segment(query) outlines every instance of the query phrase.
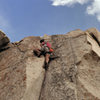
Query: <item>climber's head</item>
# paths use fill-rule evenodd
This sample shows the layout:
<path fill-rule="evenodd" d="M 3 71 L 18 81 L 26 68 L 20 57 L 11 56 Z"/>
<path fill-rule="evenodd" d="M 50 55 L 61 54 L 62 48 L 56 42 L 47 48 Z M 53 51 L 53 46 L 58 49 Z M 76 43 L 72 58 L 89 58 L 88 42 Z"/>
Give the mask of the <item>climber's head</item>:
<path fill-rule="evenodd" d="M 40 46 L 43 46 L 45 44 L 45 40 L 43 39 L 41 39 L 40 42 Z"/>
<path fill-rule="evenodd" d="M 41 38 L 40 43 L 43 43 L 44 41 L 44 39 L 42 39 Z"/>
<path fill-rule="evenodd" d="M 42 39 L 41 38 L 40 43 L 43 43 L 44 41 L 44 39 Z"/>

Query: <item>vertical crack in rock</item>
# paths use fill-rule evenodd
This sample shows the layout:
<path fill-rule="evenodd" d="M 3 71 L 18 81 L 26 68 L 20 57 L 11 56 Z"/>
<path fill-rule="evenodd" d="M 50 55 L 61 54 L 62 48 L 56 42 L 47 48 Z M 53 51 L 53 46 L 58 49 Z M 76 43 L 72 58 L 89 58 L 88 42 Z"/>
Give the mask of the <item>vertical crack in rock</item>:
<path fill-rule="evenodd" d="M 47 71 L 45 71 L 44 78 L 42 83 L 40 92 L 39 97 L 39 99 L 37 100 L 41 100 L 41 98 L 42 90 L 45 85 L 46 75 Z"/>

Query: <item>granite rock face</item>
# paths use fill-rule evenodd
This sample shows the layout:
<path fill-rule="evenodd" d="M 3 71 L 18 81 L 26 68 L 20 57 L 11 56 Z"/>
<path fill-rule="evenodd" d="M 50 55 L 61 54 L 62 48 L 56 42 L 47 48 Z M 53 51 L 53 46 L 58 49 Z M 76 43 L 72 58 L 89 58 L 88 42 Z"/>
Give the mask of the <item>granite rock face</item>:
<path fill-rule="evenodd" d="M 0 52 L 0 100 L 38 100 L 40 94 L 39 93 L 40 89 L 41 91 L 41 85 L 44 77 L 44 73 L 45 71 L 42 67 L 44 63 L 44 57 L 38 58 L 37 57 L 33 55 L 33 50 L 39 46 L 39 42 L 40 38 L 38 37 L 27 37 L 20 41 L 15 43 L 11 44 L 8 45 L 9 48 L 5 50 Z"/>
<path fill-rule="evenodd" d="M 5 46 L 3 46 L 3 48 L 8 47 L 8 49 L 5 49 L 0 52 L 0 100 L 100 100 L 100 32 L 94 28 L 92 28 L 85 31 L 83 31 L 79 29 L 75 30 L 63 35 L 56 35 L 48 36 L 46 35 L 43 37 L 27 37 L 22 40 L 18 42 L 13 43 L 9 43 Z M 54 48 L 54 54 L 60 58 L 55 59 L 50 62 L 49 67 L 47 71 L 43 68 L 45 59 L 42 55 L 40 58 L 36 57 L 33 53 L 33 49 L 40 48 L 39 44 L 39 40 L 42 38 L 43 38 L 45 39 L 51 43 L 53 48 Z"/>

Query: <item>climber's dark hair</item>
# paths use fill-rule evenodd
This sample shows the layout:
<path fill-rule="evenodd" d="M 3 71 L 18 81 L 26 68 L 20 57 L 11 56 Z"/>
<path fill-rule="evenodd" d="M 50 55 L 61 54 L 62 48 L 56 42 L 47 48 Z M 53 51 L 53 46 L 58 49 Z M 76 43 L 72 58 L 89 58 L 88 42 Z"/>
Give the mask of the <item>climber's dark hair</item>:
<path fill-rule="evenodd" d="M 41 38 L 40 43 L 44 42 L 44 39 L 42 39 Z"/>

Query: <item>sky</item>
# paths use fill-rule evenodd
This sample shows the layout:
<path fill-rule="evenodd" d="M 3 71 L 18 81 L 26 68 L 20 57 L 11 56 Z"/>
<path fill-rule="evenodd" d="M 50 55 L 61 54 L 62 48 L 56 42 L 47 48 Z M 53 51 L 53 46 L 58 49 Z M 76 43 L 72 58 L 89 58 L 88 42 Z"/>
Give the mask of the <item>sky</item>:
<path fill-rule="evenodd" d="M 100 0 L 0 0 L 0 30 L 1 30 L 10 38 L 11 42 L 19 41 L 25 37 L 32 36 L 42 36 L 45 34 L 49 35 L 58 34 L 64 34 L 73 30 L 77 29 L 86 30 L 89 28 L 94 27 L 98 29 L 100 32 Z"/>

